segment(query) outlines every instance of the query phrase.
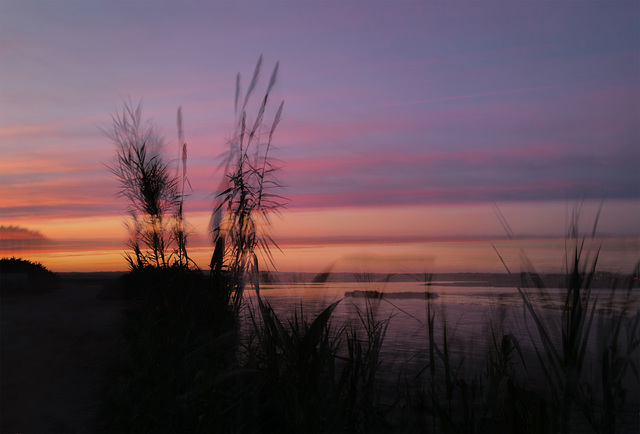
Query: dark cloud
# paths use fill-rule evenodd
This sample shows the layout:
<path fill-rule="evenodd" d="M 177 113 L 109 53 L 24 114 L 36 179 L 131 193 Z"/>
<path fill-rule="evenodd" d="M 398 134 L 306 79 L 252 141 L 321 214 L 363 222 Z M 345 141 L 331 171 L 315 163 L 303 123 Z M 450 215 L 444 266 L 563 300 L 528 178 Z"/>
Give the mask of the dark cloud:
<path fill-rule="evenodd" d="M 11 225 L 7 226 L 2 225 L 0 228 L 0 251 L 18 251 L 44 248 L 52 244 L 51 240 L 47 238 L 41 233 L 39 231 Z"/>

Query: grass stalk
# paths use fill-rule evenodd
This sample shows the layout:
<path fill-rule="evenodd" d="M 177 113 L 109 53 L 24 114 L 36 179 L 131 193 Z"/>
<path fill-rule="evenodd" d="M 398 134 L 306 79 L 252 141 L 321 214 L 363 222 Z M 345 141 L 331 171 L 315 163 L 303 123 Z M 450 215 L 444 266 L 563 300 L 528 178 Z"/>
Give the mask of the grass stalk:
<path fill-rule="evenodd" d="M 274 68 L 265 93 L 252 126 L 248 126 L 247 105 L 259 79 L 262 62 L 261 56 L 257 63 L 242 105 L 238 106 L 240 99 L 240 75 L 237 76 L 235 105 L 236 117 L 236 130 L 233 137 L 228 143 L 229 149 L 223 162 L 225 177 L 217 196 L 219 201 L 212 214 L 211 225 L 215 247 L 210 264 L 211 272 L 218 282 L 223 273 L 230 276 L 229 299 L 237 313 L 240 309 L 247 273 L 259 276 L 258 261 L 256 252 L 261 251 L 268 263 L 272 262 L 270 246 L 275 244 L 271 237 L 265 232 L 271 214 L 278 211 L 284 199 L 270 190 L 280 187 L 274 177 L 276 168 L 272 165 L 269 152 L 271 148 L 274 132 L 282 117 L 283 103 L 281 103 L 271 124 L 266 143 L 262 140 L 262 135 L 265 112 L 269 98 L 277 78 L 278 64 Z"/>

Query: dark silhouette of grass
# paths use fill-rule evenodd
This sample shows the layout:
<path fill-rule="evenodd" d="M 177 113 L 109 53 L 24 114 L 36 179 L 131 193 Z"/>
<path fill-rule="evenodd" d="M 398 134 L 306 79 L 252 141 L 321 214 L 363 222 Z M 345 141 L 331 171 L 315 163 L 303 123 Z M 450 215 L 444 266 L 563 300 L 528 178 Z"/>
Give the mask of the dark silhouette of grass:
<path fill-rule="evenodd" d="M 221 312 L 207 275 L 197 274 L 176 279 L 174 270 L 162 269 L 129 274 L 127 285 L 138 289 L 153 281 L 141 300 L 127 316 L 125 343 L 117 382 L 111 377 L 112 393 L 109 431 L 246 432 L 549 432 L 567 431 L 625 432 L 633 425 L 624 393 L 634 392 L 638 342 L 638 306 L 628 305 L 631 315 L 613 311 L 602 319 L 607 327 L 597 329 L 604 335 L 597 360 L 585 359 L 577 390 L 585 397 L 574 396 L 570 421 L 563 423 L 563 394 L 551 393 L 545 385 L 550 367 L 542 346 L 533 357 L 524 354 L 520 338 L 507 331 L 501 321 L 489 325 L 488 345 L 471 359 L 464 357 L 444 315 L 439 316 L 430 296 L 425 300 L 427 319 L 425 326 L 426 362 L 421 372 L 397 372 L 396 388 L 389 389 L 391 372 L 378 372 L 387 329 L 393 318 L 377 318 L 372 303 L 385 303 L 384 299 L 365 298 L 366 311 L 359 311 L 356 324 L 332 324 L 331 317 L 340 300 L 316 316 L 309 316 L 300 308 L 287 317 L 277 316 L 267 300 L 258 294 L 258 306 L 249 313 L 250 331 L 241 335 L 235 325 L 237 318 L 230 305 Z M 551 345 L 562 346 L 562 336 L 547 332 Z M 545 314 L 561 320 L 565 308 Z M 541 316 L 534 298 L 530 305 L 536 315 Z"/>
<path fill-rule="evenodd" d="M 224 272 L 231 276 L 232 287 L 229 296 L 235 310 L 239 312 L 247 272 L 256 279 L 260 274 L 259 260 L 256 252 L 260 250 L 267 262 L 272 263 L 270 245 L 276 244 L 265 230 L 269 224 L 270 216 L 283 206 L 283 198 L 272 191 L 280 186 L 274 177 L 276 170 L 271 161 L 270 152 L 274 133 L 281 119 L 284 101 L 279 106 L 274 119 L 269 128 L 264 125 L 264 116 L 270 94 L 277 79 L 279 63 L 276 64 L 254 120 L 250 121 L 247 116 L 247 105 L 258 81 L 262 63 L 262 55 L 258 60 L 250 83 L 241 105 L 240 74 L 237 75 L 235 101 L 236 129 L 232 138 L 228 143 L 229 148 L 224 159 L 224 177 L 217 197 L 219 202 L 213 212 L 211 224 L 215 249 L 212 255 L 210 266 L 212 275 L 218 279 Z"/>
<path fill-rule="evenodd" d="M 610 306 L 614 297 L 624 297 L 622 312 L 611 311 L 600 317 L 598 356 L 601 354 L 600 379 L 585 370 L 587 347 L 592 338 L 591 331 L 599 297 L 592 298 L 592 285 L 597 275 L 596 271 L 600 248 L 593 252 L 585 250 L 586 235 L 580 236 L 580 208 L 576 208 L 572 215 L 566 240 L 568 244 L 565 268 L 564 290 L 561 301 L 562 309 L 559 317 L 545 315 L 541 306 L 537 305 L 527 288 L 534 288 L 543 304 L 551 300 L 541 277 L 524 256 L 528 270 L 522 274 L 522 285 L 517 288 L 529 318 L 533 320 L 533 327 L 541 344 L 536 346 L 533 334 L 529 331 L 546 386 L 547 393 L 544 397 L 545 412 L 537 417 L 546 421 L 545 427 L 553 431 L 570 432 L 587 422 L 597 432 L 617 432 L 616 418 L 624 409 L 626 390 L 622 381 L 630 373 L 635 376 L 636 384 L 639 379 L 636 353 L 640 344 L 640 309 L 636 306 L 636 313 L 632 312 L 629 295 L 636 281 L 632 278 L 626 291 L 617 291 L 615 280 L 610 295 Z M 600 212 L 599 208 L 589 237 L 594 240 Z M 624 326 L 626 334 L 626 340 L 620 335 Z M 596 389 L 601 382 L 601 392 Z"/>
<path fill-rule="evenodd" d="M 116 178 L 120 186 L 118 196 L 128 199 L 128 210 L 131 217 L 129 247 L 132 252 L 125 255 L 131 269 L 150 267 L 167 267 L 175 263 L 188 267 L 182 211 L 184 188 L 186 180 L 186 144 L 182 140 L 181 110 L 178 111 L 178 127 L 183 155 L 182 189 L 179 188 L 180 181 L 178 175 L 172 172 L 169 164 L 163 156 L 163 139 L 152 124 L 143 122 L 140 103 L 135 109 L 131 103 L 125 103 L 122 113 L 112 116 L 112 130 L 105 133 L 116 145 L 116 162 L 107 168 Z"/>

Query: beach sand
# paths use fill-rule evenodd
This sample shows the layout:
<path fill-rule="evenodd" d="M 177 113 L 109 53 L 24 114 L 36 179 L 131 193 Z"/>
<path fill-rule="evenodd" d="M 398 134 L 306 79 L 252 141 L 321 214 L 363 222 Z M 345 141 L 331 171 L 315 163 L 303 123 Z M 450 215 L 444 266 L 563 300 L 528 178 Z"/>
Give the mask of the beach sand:
<path fill-rule="evenodd" d="M 116 298 L 104 299 L 103 288 L 114 282 L 115 276 L 109 277 L 84 275 L 71 277 L 61 277 L 59 289 L 44 294 L 3 296 L 1 300 L 1 353 L 0 426 L 1 432 L 91 432 L 96 430 L 96 418 L 100 403 L 100 396 L 104 375 L 110 356 L 118 341 L 120 317 L 124 304 Z"/>

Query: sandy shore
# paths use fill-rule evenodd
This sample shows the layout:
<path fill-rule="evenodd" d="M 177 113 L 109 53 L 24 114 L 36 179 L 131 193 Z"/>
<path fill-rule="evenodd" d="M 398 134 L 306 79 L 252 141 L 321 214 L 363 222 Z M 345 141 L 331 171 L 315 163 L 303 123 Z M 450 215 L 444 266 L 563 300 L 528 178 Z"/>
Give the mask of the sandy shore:
<path fill-rule="evenodd" d="M 61 278 L 60 288 L 50 293 L 24 296 L 17 295 L 3 296 L 1 300 L 1 363 L 0 416 L 2 432 L 90 432 L 96 430 L 95 419 L 99 406 L 102 381 L 110 354 L 117 344 L 120 314 L 124 304 L 118 300 L 106 300 L 99 297 L 104 285 L 114 279 L 84 278 Z"/>

